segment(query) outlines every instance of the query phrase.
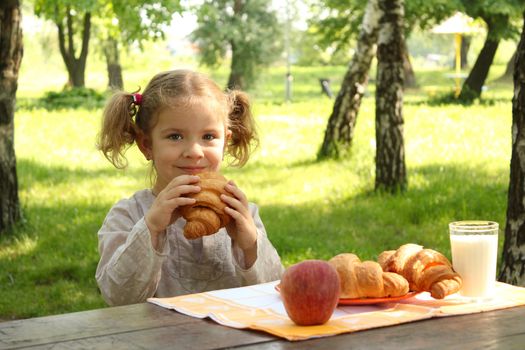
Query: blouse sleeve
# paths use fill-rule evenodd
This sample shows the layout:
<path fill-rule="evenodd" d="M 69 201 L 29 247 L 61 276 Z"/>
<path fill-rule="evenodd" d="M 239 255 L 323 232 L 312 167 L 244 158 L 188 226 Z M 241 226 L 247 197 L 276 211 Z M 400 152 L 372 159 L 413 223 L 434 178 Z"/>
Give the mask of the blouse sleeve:
<path fill-rule="evenodd" d="M 243 285 L 250 285 L 274 281 L 280 279 L 284 269 L 279 256 L 276 250 L 268 238 L 264 225 L 258 213 L 258 207 L 254 204 L 250 204 L 250 209 L 257 231 L 257 258 L 253 265 L 247 269 L 245 268 L 243 251 L 234 244 L 232 251 L 234 256 L 233 260 L 237 273 L 242 277 Z"/>
<path fill-rule="evenodd" d="M 143 217 L 138 213 L 134 213 L 128 202 L 125 200 L 118 203 L 111 209 L 98 233 L 100 258 L 96 273 L 96 279 L 103 297 L 108 304 L 113 306 L 143 302 L 154 295 L 159 281 L 162 263 L 168 254 L 169 245 L 165 241 L 161 243 L 161 251 L 159 252 L 153 248 L 149 231 Z"/>

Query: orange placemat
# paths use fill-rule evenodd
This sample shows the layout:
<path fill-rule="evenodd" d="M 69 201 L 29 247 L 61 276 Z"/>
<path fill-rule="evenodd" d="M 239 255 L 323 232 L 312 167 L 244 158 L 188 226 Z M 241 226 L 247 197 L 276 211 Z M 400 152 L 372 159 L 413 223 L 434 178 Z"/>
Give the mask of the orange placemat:
<path fill-rule="evenodd" d="M 393 303 L 361 306 L 338 306 L 327 323 L 317 326 L 297 326 L 288 317 L 278 292 L 274 289 L 279 281 L 239 288 L 227 289 L 168 298 L 149 298 L 148 302 L 191 316 L 201 318 L 208 317 L 222 325 L 237 328 L 246 328 L 264 331 L 289 340 L 301 340 L 399 324 L 430 318 L 474 313 L 525 305 L 525 288 L 518 287 L 498 282 L 496 288 L 496 296 L 491 299 L 475 302 L 454 294 L 442 300 L 433 299 L 428 293 L 421 293 L 411 298 Z"/>

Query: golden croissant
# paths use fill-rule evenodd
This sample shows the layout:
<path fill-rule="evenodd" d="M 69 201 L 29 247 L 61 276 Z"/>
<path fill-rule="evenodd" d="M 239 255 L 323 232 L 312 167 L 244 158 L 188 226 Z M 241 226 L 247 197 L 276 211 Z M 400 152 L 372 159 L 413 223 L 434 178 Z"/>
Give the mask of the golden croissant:
<path fill-rule="evenodd" d="M 418 291 L 426 291 L 430 292 L 432 297 L 439 299 L 456 292 L 461 288 L 462 283 L 462 279 L 454 270 L 449 260 L 443 254 L 431 249 L 425 249 L 421 246 L 416 244 L 404 244 L 396 250 L 385 251 L 379 255 L 378 260 L 384 271 L 394 272 L 402 275 L 407 279 L 411 290 Z"/>
<path fill-rule="evenodd" d="M 227 183 L 227 179 L 219 173 L 209 172 L 197 174 L 200 178 L 198 185 L 201 189 L 201 192 L 189 194 L 188 197 L 196 199 L 194 204 L 184 206 L 180 208 L 180 213 L 187 221 L 184 227 L 184 236 L 188 239 L 195 239 L 204 236 L 214 234 L 221 228 L 227 225 L 230 220 L 230 216 L 223 211 L 227 205 L 219 198 L 221 194 L 227 194 L 224 188 Z"/>
<path fill-rule="evenodd" d="M 355 254 L 348 253 L 344 253 L 335 256 L 328 261 L 335 268 L 339 275 L 341 284 L 341 289 L 340 298 L 373 298 L 402 296 L 408 293 L 409 289 L 409 285 L 406 279 L 399 274 L 383 271 L 379 263 L 372 261 L 366 261 L 362 262 Z"/>

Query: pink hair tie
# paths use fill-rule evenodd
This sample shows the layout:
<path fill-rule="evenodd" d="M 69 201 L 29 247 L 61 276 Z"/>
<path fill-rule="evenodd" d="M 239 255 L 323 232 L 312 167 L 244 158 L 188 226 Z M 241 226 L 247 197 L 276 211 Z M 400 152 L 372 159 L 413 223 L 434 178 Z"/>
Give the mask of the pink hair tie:
<path fill-rule="evenodd" d="M 140 106 L 142 102 L 142 94 L 138 93 L 133 93 L 132 95 L 133 103 L 136 105 Z"/>
<path fill-rule="evenodd" d="M 131 93 L 132 101 L 129 106 L 129 113 L 132 118 L 136 115 L 138 111 L 138 107 L 141 105 L 142 101 L 142 95 L 139 93 Z"/>

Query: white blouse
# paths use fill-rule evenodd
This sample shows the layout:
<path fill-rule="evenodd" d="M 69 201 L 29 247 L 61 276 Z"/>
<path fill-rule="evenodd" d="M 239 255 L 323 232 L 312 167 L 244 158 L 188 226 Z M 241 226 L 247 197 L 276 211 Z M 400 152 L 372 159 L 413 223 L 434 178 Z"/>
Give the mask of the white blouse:
<path fill-rule="evenodd" d="M 224 228 L 212 235 L 193 240 L 187 240 L 182 233 L 185 221 L 182 217 L 168 227 L 164 242 L 160 242 L 160 252 L 156 251 L 151 244 L 150 234 L 143 217 L 155 199 L 150 189 L 137 191 L 131 198 L 119 201 L 109 212 L 98 234 L 100 259 L 96 272 L 96 279 L 103 297 L 109 305 L 120 305 L 144 302 L 149 297 L 166 297 L 249 285 L 279 280 L 284 269 L 277 252 L 269 240 L 255 204 L 250 203 L 249 208 L 257 229 L 257 261 L 249 268 L 245 269 L 243 252 L 231 240 Z"/>

